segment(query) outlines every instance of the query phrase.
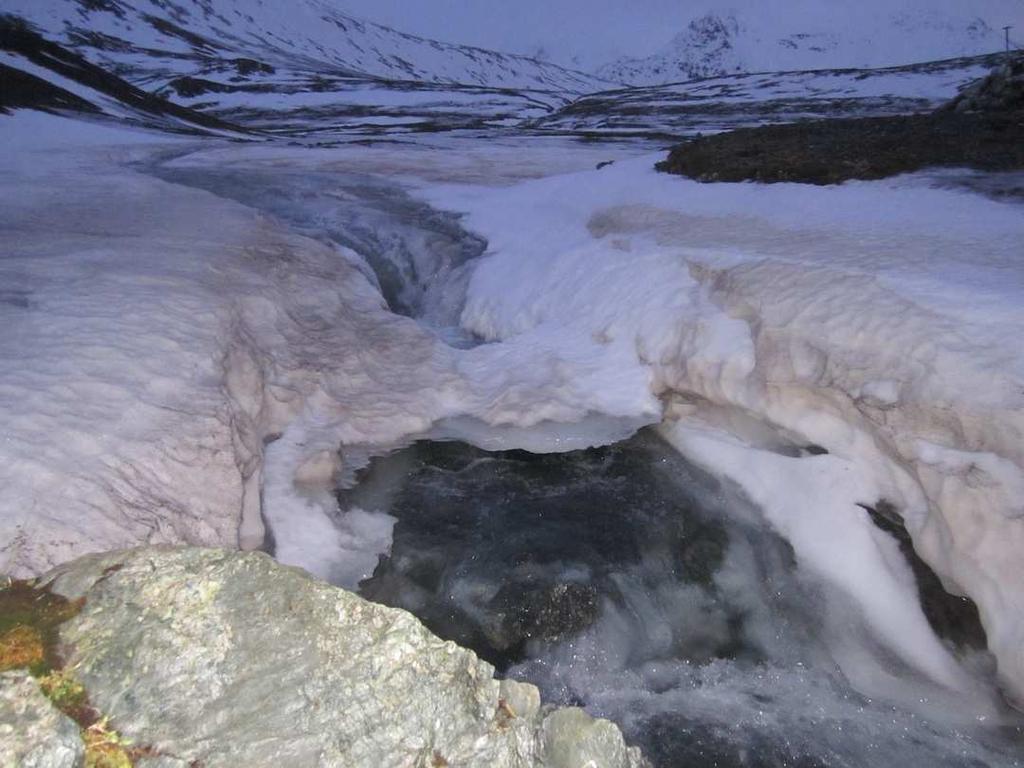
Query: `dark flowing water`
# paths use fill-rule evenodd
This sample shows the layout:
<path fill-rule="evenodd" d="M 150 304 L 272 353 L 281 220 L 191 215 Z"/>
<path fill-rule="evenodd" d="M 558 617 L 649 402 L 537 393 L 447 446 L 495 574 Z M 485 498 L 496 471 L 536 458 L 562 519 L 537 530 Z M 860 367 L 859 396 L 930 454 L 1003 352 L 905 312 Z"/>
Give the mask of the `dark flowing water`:
<path fill-rule="evenodd" d="M 819 624 L 824 602 L 838 597 L 800 574 L 789 545 L 765 526 L 756 510 L 738 492 L 688 463 L 649 430 L 631 439 L 612 446 L 558 454 L 533 454 L 521 451 L 486 452 L 460 442 L 422 442 L 372 461 L 353 488 L 339 492 L 340 508 L 382 509 L 397 518 L 392 550 L 360 588 L 365 597 L 412 611 L 437 634 L 472 648 L 504 674 L 536 683 L 550 702 L 582 705 L 619 723 L 659 766 L 1009 766 L 1022 764 L 1016 730 L 951 723 L 856 694 L 838 668 Z M 872 662 L 921 684 L 877 648 L 867 648 Z M 871 635 L 851 606 L 851 634 Z M 976 637 L 976 627 L 949 640 Z M 982 656 L 967 644 L 960 652 Z"/>

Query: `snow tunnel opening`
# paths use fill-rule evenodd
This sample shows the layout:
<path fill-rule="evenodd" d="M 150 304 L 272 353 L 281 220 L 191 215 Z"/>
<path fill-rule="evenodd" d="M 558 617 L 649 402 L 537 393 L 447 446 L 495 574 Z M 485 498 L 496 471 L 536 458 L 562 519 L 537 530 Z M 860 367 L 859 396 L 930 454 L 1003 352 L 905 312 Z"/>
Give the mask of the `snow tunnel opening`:
<path fill-rule="evenodd" d="M 401 487 L 393 490 L 387 510 L 396 520 L 391 548 L 359 590 L 367 598 L 410 610 L 439 635 L 471 648 L 501 671 L 582 634 L 610 610 L 629 611 L 630 592 L 659 588 L 667 581 L 708 601 L 702 610 L 712 613 L 715 571 L 721 567 L 730 535 L 721 518 L 708 511 L 708 501 L 721 491 L 717 481 L 688 464 L 652 432 L 646 431 L 621 443 L 561 453 L 533 453 L 521 450 L 488 451 L 457 441 L 421 441 L 388 456 L 372 460 L 354 488 L 338 492 L 340 509 L 375 508 L 378 478 L 401 476 Z M 746 655 L 756 659 L 760 651 L 743 638 L 740 611 L 723 606 L 712 623 L 675 633 L 672 653 L 694 661 Z M 791 563 L 792 555 L 784 541 L 775 537 L 772 556 Z"/>
<path fill-rule="evenodd" d="M 977 606 L 969 597 L 948 592 L 937 574 L 924 561 L 914 549 L 912 538 L 895 506 L 884 498 L 872 505 L 861 504 L 876 526 L 890 535 L 898 542 L 900 551 L 910 566 L 915 578 L 919 600 L 925 616 L 935 633 L 947 643 L 960 650 L 984 651 L 987 647 L 987 639 Z"/>

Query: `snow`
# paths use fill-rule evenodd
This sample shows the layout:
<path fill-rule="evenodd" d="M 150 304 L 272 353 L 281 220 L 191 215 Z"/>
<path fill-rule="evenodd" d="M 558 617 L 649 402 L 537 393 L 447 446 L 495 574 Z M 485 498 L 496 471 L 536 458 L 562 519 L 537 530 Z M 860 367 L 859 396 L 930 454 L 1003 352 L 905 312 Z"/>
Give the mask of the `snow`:
<path fill-rule="evenodd" d="M 315 556 L 298 544 L 290 557 L 288 532 L 300 538 L 325 520 L 324 494 L 293 488 L 289 478 L 304 474 L 311 456 L 346 445 L 382 445 L 425 432 L 438 420 L 466 417 L 527 427 L 547 419 L 573 421 L 604 410 L 633 409 L 599 393 L 587 393 L 554 351 L 541 356 L 486 347 L 460 354 L 415 321 L 391 314 L 356 255 L 297 234 L 251 209 L 123 167 L 125 160 L 145 165 L 149 156 L 186 151 L 179 141 L 146 149 L 147 136 L 34 113 L 19 113 L 0 122 L 18 153 L 5 154 L 0 225 L 7 246 L 1 266 L 2 359 L 18 362 L 0 372 L 0 409 L 19 415 L 6 423 L 0 452 L 0 535 L 4 571 L 34 573 L 85 552 L 145 542 L 178 542 L 251 547 L 263 544 L 263 518 L 288 517 L 287 510 L 312 510 L 276 531 L 285 559 L 318 570 Z M 374 557 L 387 538 L 382 527 L 353 523 L 353 542 L 369 542 Z M 247 157 L 249 147 L 224 147 L 219 151 Z M 437 158 L 422 156 L 411 165 L 436 166 Z M 281 441 L 266 465 L 263 446 Z M 624 428 L 614 418 L 606 429 L 620 436 Z M 526 173 L 540 172 L 545 163 L 536 158 Z M 338 540 L 322 536 L 325 549 Z M 103 153 L 92 147 L 112 143 Z"/>
<path fill-rule="evenodd" d="M 592 71 L 624 57 L 640 58 L 655 55 L 693 20 L 707 13 L 734 14 L 748 30 L 739 43 L 745 61 L 756 55 L 752 66 L 765 71 L 783 54 L 819 61 L 822 67 L 861 66 L 829 58 L 858 52 L 878 57 L 894 42 L 903 61 L 953 57 L 973 44 L 985 51 L 1001 48 L 1002 24 L 1021 24 L 1020 6 L 1011 0 L 901 0 L 896 3 L 868 2 L 854 3 L 789 0 L 785 3 L 766 3 L 761 0 L 732 0 L 728 3 L 667 0 L 638 0 L 596 3 L 591 0 L 521 0 L 513 5 L 496 0 L 444 0 L 442 14 L 436 0 L 346 0 L 345 10 L 424 37 L 534 55 L 563 65 Z M 969 24 L 980 17 L 990 29 L 970 33 Z M 836 51 L 813 51 L 810 46 L 820 47 L 835 38 Z M 803 45 L 800 51 L 781 45 L 781 40 Z M 900 24 L 899 32 L 887 33 L 886 23 Z M 1021 38 L 1019 25 L 1014 38 Z"/>
<path fill-rule="evenodd" d="M 378 174 L 416 186 L 456 182 L 477 186 L 506 186 L 523 180 L 593 169 L 599 162 L 632 158 L 645 152 L 628 145 L 589 145 L 558 137 L 531 137 L 528 142 L 530 151 L 524 151 L 524 142 L 514 137 L 494 136 L 480 142 L 468 141 L 463 137 L 436 134 L 416 137 L 416 141 L 347 145 L 329 148 L 274 146 L 207 146 L 169 162 L 169 167 L 186 168 L 225 167 L 268 170 L 281 166 L 302 171 L 342 169 L 357 173 Z"/>
<path fill-rule="evenodd" d="M 531 124 L 544 130 L 583 131 L 611 136 L 663 134 L 674 136 L 714 133 L 737 128 L 810 119 L 883 116 L 932 111 L 955 97 L 962 88 L 987 74 L 997 62 L 996 57 L 982 57 L 878 69 L 836 69 L 727 75 L 665 85 L 644 86 L 597 93 L 581 97 L 564 109 L 557 109 Z"/>
<path fill-rule="evenodd" d="M 1010 340 L 1024 332 L 1023 220 L 1018 207 L 963 193 L 932 189 L 915 177 L 824 189 L 794 185 L 707 185 L 654 174 L 646 157 L 596 171 L 544 179 L 482 193 L 478 188 L 438 187 L 425 191 L 435 204 L 468 213 L 467 225 L 489 238 L 490 255 L 472 275 L 461 321 L 467 329 L 507 346 L 560 351 L 622 416 L 646 414 L 662 402 L 675 403 L 668 414 L 682 424 L 757 422 L 801 443 L 825 446 L 838 461 L 858 478 L 833 489 L 818 485 L 808 468 L 780 473 L 790 481 L 756 493 L 756 477 L 772 477 L 773 460 L 727 461 L 705 441 L 680 441 L 687 455 L 735 478 L 769 509 L 786 507 L 773 522 L 792 539 L 800 557 L 860 601 L 867 615 L 901 615 L 912 601 L 904 576 L 882 552 L 874 556 L 877 581 L 858 591 L 847 561 L 819 551 L 818 537 L 803 527 L 815 518 L 797 499 L 833 497 L 833 511 L 864 538 L 868 522 L 857 504 L 895 503 L 921 553 L 953 590 L 963 590 L 977 602 L 1004 680 L 1015 697 L 1024 692 L 1024 623 L 1021 499 L 1024 421 L 1024 352 Z M 916 620 L 916 629 L 887 636 L 896 653 L 930 667 L 932 679 L 951 681 L 925 628 Z M 887 609 L 871 600 L 894 600 Z M 647 381 L 647 397 L 635 388 Z M 878 546 L 873 533 L 864 547 Z"/>
<path fill-rule="evenodd" d="M 684 419 L 665 428 L 664 434 L 682 453 L 698 458 L 707 469 L 736 480 L 774 528 L 793 545 L 799 566 L 837 588 L 863 610 L 862 614 L 876 635 L 909 668 L 957 693 L 957 707 L 971 712 L 974 717 L 990 717 L 994 712 L 982 689 L 959 664 L 932 631 L 920 607 L 914 577 L 894 539 L 876 527 L 857 504 L 880 495 L 869 467 L 831 455 L 792 457 L 753 447 L 719 430 L 689 425 Z M 833 599 L 825 604 L 835 612 L 825 614 L 823 631 L 844 674 L 858 692 L 912 705 L 919 692 L 907 690 L 905 681 L 878 666 L 863 649 L 862 638 L 849 638 L 850 621 Z"/>
<path fill-rule="evenodd" d="M 170 145 L 186 141 L 159 132 L 136 128 L 126 128 L 109 123 L 91 122 L 83 119 L 46 114 L 29 110 L 19 110 L 0 119 L 0 136 L 7 152 L 0 158 L 3 167 L 36 165 L 35 152 L 80 150 L 84 147 L 123 147 L 130 144 L 149 145 L 157 144 Z"/>
<path fill-rule="evenodd" d="M 311 573 L 352 590 L 357 588 L 359 582 L 372 574 L 380 554 L 389 552 L 395 518 L 385 513 L 354 508 L 338 515 L 332 476 L 321 477 L 318 482 L 299 482 L 302 465 L 308 462 L 307 433 L 299 427 L 291 427 L 267 448 L 262 490 L 265 519 L 277 536 L 274 555 L 281 562 L 299 564 Z"/>
<path fill-rule="evenodd" d="M 354 88 L 350 90 L 300 91 L 293 93 L 272 92 L 267 94 L 243 91 L 227 94 L 203 94 L 190 100 L 199 103 L 215 101 L 218 109 L 227 109 L 240 107 L 277 110 L 342 105 L 349 107 L 370 107 L 375 109 L 406 108 L 457 110 L 478 108 L 483 104 L 498 100 L 494 92 L 445 90 L 433 88 L 428 90 L 413 90 Z M 189 104 L 189 99 L 181 99 L 182 103 Z"/>
<path fill-rule="evenodd" d="M 1024 10 L 1012 0 L 986 0 L 968 5 L 951 0 L 942 3 L 931 0 L 872 4 L 826 3 L 799 0 L 788 2 L 783 10 L 771 4 L 749 3 L 739 8 L 691 7 L 692 19 L 677 28 L 677 34 L 657 52 L 640 58 L 623 58 L 596 70 L 602 77 L 632 84 L 659 84 L 732 73 L 847 68 L 876 68 L 1000 52 L 1004 48 L 1003 26 L 1024 24 Z"/>
<path fill-rule="evenodd" d="M 3 122 L 22 154 L 4 154 L 0 229 L 7 244 L 0 264 L 0 409 L 9 414 L 0 443 L 0 537 L 4 571 L 37 572 L 83 552 L 143 542 L 193 542 L 246 548 L 263 544 L 265 520 L 271 523 L 281 559 L 351 586 L 389 545 L 392 521 L 373 509 L 339 515 L 330 491 L 333 476 L 354 470 L 372 453 L 433 433 L 499 447 L 555 450 L 618 440 L 631 427 L 663 421 L 663 432 L 695 462 L 733 479 L 792 544 L 800 566 L 865 615 L 878 643 L 945 697 L 961 700 L 965 718 L 991 715 L 990 701 L 922 619 L 905 562 L 859 506 L 886 500 L 901 513 L 918 550 L 950 587 L 977 601 L 1004 686 L 1018 699 L 1024 691 L 1024 220 L 1018 206 L 930 186 L 925 176 L 837 187 L 706 185 L 657 174 L 651 169 L 655 156 L 629 158 L 630 150 L 509 141 L 467 150 L 458 140 L 432 137 L 423 146 L 323 149 L 209 143 L 147 148 L 135 135 L 91 127 L 84 133 L 92 144 L 133 136 L 105 152 L 56 151 L 41 136 L 67 143 L 70 123 L 59 117 L 19 114 Z M 487 343 L 457 349 L 445 334 L 387 309 L 364 264 L 348 250 L 291 231 L 283 222 L 227 200 L 144 173 L 147 164 L 173 150 L 176 167 L 334 169 L 400 177 L 419 198 L 464 215 L 463 226 L 487 237 L 465 294 L 460 324 Z M 852 645 L 839 657 L 844 672 L 863 691 L 899 700 L 901 686 Z M 597 156 L 617 158 L 615 165 L 590 171 Z M 824 446 L 828 456 L 799 455 L 806 445 Z M 841 635 L 837 617 L 825 617 L 832 635 Z"/>
<path fill-rule="evenodd" d="M 146 542 L 186 542 L 225 546 L 257 546 L 263 542 L 260 501 L 264 441 L 282 430 L 317 388 L 321 360 L 341 356 L 336 382 L 353 387 L 389 415 L 403 396 L 381 397 L 372 374 L 376 349 L 424 348 L 409 365 L 430 368 L 435 340 L 410 321 L 394 320 L 351 257 L 311 240 L 291 235 L 244 207 L 122 168 L 123 161 L 141 157 L 133 134 L 42 115 L 18 114 L 0 124 L 18 138 L 19 155 L 4 155 L 0 224 L 6 246 L 0 270 L 1 357 L 9 363 L 0 374 L 0 408 L 9 415 L 0 447 L 0 537 L 5 572 L 38 572 L 81 553 Z M 72 130 L 84 147 L 119 139 L 118 151 L 60 151 Z M 398 431 L 416 431 L 433 421 L 430 413 L 416 416 Z M 423 383 L 430 375 L 405 377 Z M 337 329 L 318 336 L 314 328 Z M 369 352 L 360 345 L 376 338 Z M 372 420 L 372 407 L 361 418 Z"/>
<path fill-rule="evenodd" d="M 176 200 L 173 191 L 158 191 L 123 174 L 44 172 L 45 158 L 38 155 L 31 174 L 5 173 L 2 187 L 5 252 L 0 268 L 2 336 L 0 355 L 7 363 L 0 378 L 0 406 L 7 416 L 2 444 L 0 511 L 5 571 L 18 573 L 55 564 L 82 552 L 153 541 L 230 542 L 236 540 L 238 505 L 230 502 L 239 493 L 230 442 L 221 421 L 219 361 L 213 350 L 217 327 L 206 292 L 181 290 L 190 272 L 205 271 L 202 259 L 212 245 L 231 238 L 233 221 L 225 220 L 206 237 L 207 249 L 172 238 L 174 230 L 188 229 L 195 220 Z"/>

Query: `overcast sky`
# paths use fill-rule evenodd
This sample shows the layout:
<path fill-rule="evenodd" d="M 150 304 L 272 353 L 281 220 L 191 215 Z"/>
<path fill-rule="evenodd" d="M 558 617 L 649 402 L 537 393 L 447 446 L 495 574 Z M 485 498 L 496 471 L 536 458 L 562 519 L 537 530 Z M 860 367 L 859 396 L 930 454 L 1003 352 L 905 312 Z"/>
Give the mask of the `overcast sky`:
<path fill-rule="evenodd" d="M 408 32 L 443 41 L 476 45 L 497 50 L 533 54 L 541 46 L 547 49 L 550 59 L 568 64 L 565 58 L 581 57 L 580 66 L 598 65 L 622 55 L 648 55 L 664 45 L 706 6 L 708 2 L 690 2 L 686 0 L 336 0 L 338 5 L 356 15 Z"/>
<path fill-rule="evenodd" d="M 534 56 L 542 46 L 551 60 L 564 65 L 590 69 L 622 56 L 647 56 L 664 46 L 694 18 L 712 9 L 724 13 L 734 10 L 764 26 L 780 24 L 790 32 L 798 31 L 802 23 L 838 27 L 903 11 L 939 11 L 962 18 L 978 14 L 994 25 L 1022 21 L 1020 10 L 1011 21 L 1002 21 L 1013 9 L 1024 9 L 1024 0 L 718 0 L 516 0 L 334 0 L 337 6 L 357 16 L 429 38 Z M 1017 29 L 1017 37 L 1024 37 L 1024 29 Z"/>

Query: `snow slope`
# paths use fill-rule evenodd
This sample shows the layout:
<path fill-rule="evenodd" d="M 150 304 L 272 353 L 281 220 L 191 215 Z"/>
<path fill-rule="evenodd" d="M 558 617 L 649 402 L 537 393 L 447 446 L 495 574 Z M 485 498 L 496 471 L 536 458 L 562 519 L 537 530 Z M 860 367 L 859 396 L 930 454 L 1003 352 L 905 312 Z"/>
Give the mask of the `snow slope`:
<path fill-rule="evenodd" d="M 180 81 L 160 90 L 160 94 L 204 113 L 267 135 L 308 138 L 322 142 L 356 136 L 459 130 L 487 131 L 520 124 L 544 115 L 568 102 L 567 95 L 558 93 L 444 84 L 388 81 L 375 79 L 296 75 L 290 82 L 280 80 L 271 87 L 264 84 L 241 84 L 219 85 L 191 78 L 184 84 Z"/>
<path fill-rule="evenodd" d="M 329 478 L 297 495 L 291 479 L 311 458 L 336 452 L 340 442 L 383 444 L 426 431 L 438 420 L 466 416 L 491 422 L 573 421 L 617 405 L 564 371 L 555 353 L 528 355 L 518 365 L 496 346 L 478 353 L 464 366 L 459 352 L 411 319 L 390 313 L 367 264 L 350 251 L 301 235 L 271 217 L 219 197 L 123 168 L 125 161 L 183 152 L 179 144 L 151 146 L 153 136 L 33 112 L 19 112 L 0 121 L 0 235 L 6 247 L 0 265 L 0 359 L 13 362 L 0 370 L 0 412 L 9 415 L 0 447 L 0 570 L 35 574 L 82 553 L 147 542 L 174 542 L 253 547 L 263 543 L 263 495 L 317 542 L 316 551 L 335 552 L 346 545 L 324 516 Z M 531 161 L 530 175 L 567 165 L 563 149 Z M 395 157 L 377 154 L 376 172 L 393 173 Z M 275 439 L 276 463 L 265 472 L 265 443 Z M 346 154 L 327 155 L 317 162 L 347 164 Z M 426 160 L 442 171 L 452 165 L 432 153 Z M 345 193 L 327 187 L 325 193 L 344 203 Z M 503 153 L 507 162 L 523 155 L 519 148 Z M 484 152 L 479 168 L 486 171 L 494 159 Z M 593 165 L 591 152 L 574 165 Z M 451 152 L 465 162 L 461 147 Z"/>
<path fill-rule="evenodd" d="M 48 41 L 44 45 L 86 58 L 97 71 L 101 68 L 148 93 L 157 108 L 162 102 L 186 106 L 216 122 L 227 122 L 267 136 L 310 137 L 320 142 L 347 136 L 462 129 L 481 130 L 521 123 L 567 104 L 575 94 L 609 86 L 596 78 L 526 58 L 428 41 L 345 16 L 327 1 L 309 0 L 294 5 L 237 1 L 170 3 L 11 0 L 2 10 L 33 25 Z M 52 78 L 38 70 L 54 69 L 51 58 L 35 56 L 31 74 L 12 61 L 9 65 L 51 84 L 68 74 L 57 67 Z M 4 28 L 15 28 L 0 18 Z"/>
<path fill-rule="evenodd" d="M 0 267 L 0 358 L 11 363 L 0 374 L 0 409 L 5 415 L 4 439 L 0 445 L 0 554 L 5 573 L 36 573 L 83 553 L 153 541 L 251 547 L 262 544 L 263 441 L 283 431 L 310 400 L 356 409 L 341 432 L 350 436 L 379 428 L 381 440 L 429 425 L 447 379 L 458 382 L 443 346 L 411 320 L 391 315 L 355 256 L 292 233 L 249 208 L 119 167 L 125 161 L 169 148 L 137 146 L 153 137 L 37 114 L 21 112 L 0 122 L 6 152 L 2 156 L 0 231 L 7 246 Z M 381 378 L 397 382 L 389 394 L 379 391 Z"/>
<path fill-rule="evenodd" d="M 423 39 L 351 17 L 330 0 L 300 0 L 283 4 L 253 0 L 136 0 L 5 0 L 3 10 L 28 20 L 44 34 L 76 48 L 92 61 L 103 65 L 136 84 L 155 89 L 181 76 L 205 77 L 226 82 L 273 82 L 279 70 L 412 81 L 575 92 L 593 90 L 600 85 L 595 77 L 524 57 Z"/>
<path fill-rule="evenodd" d="M 987 74 L 1000 58 L 992 55 L 874 69 L 830 69 L 752 74 L 733 74 L 674 84 L 645 86 L 589 94 L 530 123 L 532 128 L 544 130 L 614 136 L 654 134 L 678 136 L 700 132 L 707 133 L 761 124 L 830 117 L 880 116 L 933 110 L 956 96 L 960 89 Z"/>
<path fill-rule="evenodd" d="M 71 112 L 97 120 L 115 121 L 123 125 L 149 127 L 163 132 L 242 137 L 243 131 L 214 117 L 190 110 L 137 88 L 68 50 L 0 16 L 0 71 L 6 84 L 0 96 L 0 112 L 22 108 L 31 108 L 54 112 Z"/>
<path fill-rule="evenodd" d="M 658 52 L 646 57 L 621 59 L 597 70 L 606 79 L 640 85 L 661 84 L 734 73 L 846 68 L 875 68 L 993 53 L 1004 49 L 1003 25 L 1024 25 L 1024 9 L 1015 0 L 989 0 L 978 3 L 934 2 L 907 2 L 891 4 L 789 2 L 782 9 L 773 4 L 751 4 L 733 11 L 716 9 L 695 18 Z"/>

